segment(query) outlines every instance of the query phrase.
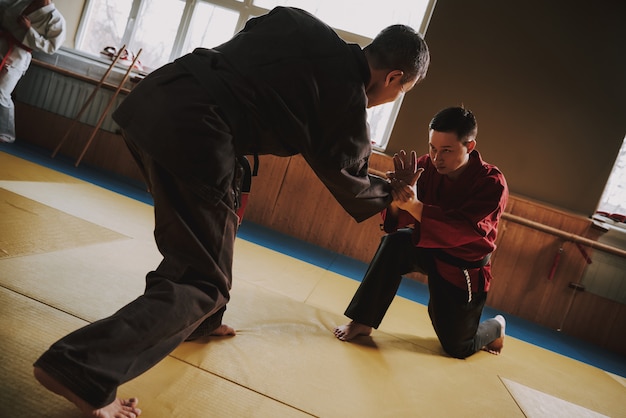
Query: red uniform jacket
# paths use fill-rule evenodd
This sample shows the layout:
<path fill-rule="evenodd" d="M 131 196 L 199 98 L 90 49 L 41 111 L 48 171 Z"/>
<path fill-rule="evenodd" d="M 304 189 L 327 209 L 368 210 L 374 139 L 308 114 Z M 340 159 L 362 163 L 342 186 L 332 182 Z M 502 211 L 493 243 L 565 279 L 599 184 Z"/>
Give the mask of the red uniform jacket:
<path fill-rule="evenodd" d="M 407 212 L 401 210 L 396 229 L 414 224 L 413 242 L 417 247 L 439 249 L 453 256 L 470 262 L 480 260 L 495 250 L 498 224 L 502 213 L 505 209 L 508 197 L 508 188 L 504 176 L 497 167 L 483 161 L 477 150 L 470 153 L 469 165 L 456 181 L 451 181 L 448 177 L 437 172 L 428 155 L 418 158 L 418 167 L 425 169 L 419 179 L 417 186 L 419 199 L 424 205 L 422 219 L 419 223 Z M 466 277 L 461 269 L 436 259 L 436 268 L 442 277 L 459 287 L 467 289 Z M 491 264 L 481 267 L 468 270 L 474 292 L 478 291 L 481 273 L 484 278 L 484 291 L 488 291 L 491 279 Z"/>

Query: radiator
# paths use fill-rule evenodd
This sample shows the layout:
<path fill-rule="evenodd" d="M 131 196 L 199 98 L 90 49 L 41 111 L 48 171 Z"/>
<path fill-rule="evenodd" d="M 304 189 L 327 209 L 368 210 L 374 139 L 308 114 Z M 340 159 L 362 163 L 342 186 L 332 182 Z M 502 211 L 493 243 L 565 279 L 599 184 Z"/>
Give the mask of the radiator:
<path fill-rule="evenodd" d="M 15 100 L 68 118 L 74 119 L 97 85 L 76 78 L 60 74 L 54 71 L 35 65 L 31 65 L 18 84 L 14 92 Z M 115 92 L 108 89 L 100 88 L 91 102 L 80 118 L 80 122 L 90 125 L 95 126 Z M 111 114 L 123 99 L 125 95 L 119 94 L 109 110 L 100 128 L 114 133 L 118 128 L 117 124 L 111 119 Z"/>

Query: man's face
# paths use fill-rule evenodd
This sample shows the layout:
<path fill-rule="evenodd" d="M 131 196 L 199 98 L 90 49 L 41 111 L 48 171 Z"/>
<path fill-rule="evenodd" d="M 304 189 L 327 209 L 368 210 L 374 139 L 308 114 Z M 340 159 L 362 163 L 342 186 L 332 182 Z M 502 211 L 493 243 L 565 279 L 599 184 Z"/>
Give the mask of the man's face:
<path fill-rule="evenodd" d="M 448 176 L 453 179 L 457 178 L 469 160 L 469 154 L 473 149 L 475 145 L 474 139 L 465 143 L 461 142 L 456 134 L 452 132 L 441 132 L 430 129 L 429 138 L 429 153 L 431 160 L 440 174 Z"/>
<path fill-rule="evenodd" d="M 368 108 L 392 102 L 396 100 L 414 87 L 417 83 L 419 79 L 417 78 L 409 82 L 403 83 L 401 81 L 403 73 L 400 71 L 395 71 L 389 73 L 380 83 L 376 83 L 368 89 L 367 93 L 368 99 Z"/>

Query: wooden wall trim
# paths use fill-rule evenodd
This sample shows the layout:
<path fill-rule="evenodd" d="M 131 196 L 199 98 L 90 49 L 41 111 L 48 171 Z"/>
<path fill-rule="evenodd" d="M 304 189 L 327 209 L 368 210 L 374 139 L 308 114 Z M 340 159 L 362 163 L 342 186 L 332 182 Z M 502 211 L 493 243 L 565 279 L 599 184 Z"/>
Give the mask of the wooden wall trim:
<path fill-rule="evenodd" d="M 542 232 L 556 236 L 566 241 L 584 245 L 589 247 L 595 249 L 626 258 L 626 251 L 579 235 L 567 232 L 518 216 L 505 212 L 502 215 L 502 219 L 511 221 Z"/>
<path fill-rule="evenodd" d="M 71 119 L 16 101 L 16 123 L 17 141 L 23 141 L 37 146 L 52 153 L 64 136 L 73 122 Z M 82 163 L 135 181 L 143 181 L 142 175 L 126 145 L 121 135 L 100 129 L 96 134 L 91 145 L 86 152 Z M 60 150 L 56 158 L 68 158 L 76 161 L 94 130 L 94 126 L 78 122 L 71 131 Z"/>

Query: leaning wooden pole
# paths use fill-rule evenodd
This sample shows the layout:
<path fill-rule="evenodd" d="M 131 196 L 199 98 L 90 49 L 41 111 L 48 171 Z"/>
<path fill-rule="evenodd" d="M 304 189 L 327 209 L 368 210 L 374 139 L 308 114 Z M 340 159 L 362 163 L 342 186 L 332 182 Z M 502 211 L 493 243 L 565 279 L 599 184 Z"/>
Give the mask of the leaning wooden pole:
<path fill-rule="evenodd" d="M 95 96 L 98 91 L 104 83 L 106 79 L 125 50 L 126 46 L 127 45 L 123 45 L 96 86 L 90 95 L 74 118 L 70 126 L 61 140 L 51 155 L 51 159 L 55 157 L 73 129 L 76 124 Z"/>
<path fill-rule="evenodd" d="M 104 120 L 115 100 L 129 76 L 143 49 L 140 49 L 137 53 L 125 74 L 123 78 L 120 82 L 115 92 L 110 99 L 106 107 L 96 125 L 93 130 L 91 135 L 77 160 L 75 164 L 76 168 L 79 165 L 87 150 L 91 144 L 93 140 Z"/>

